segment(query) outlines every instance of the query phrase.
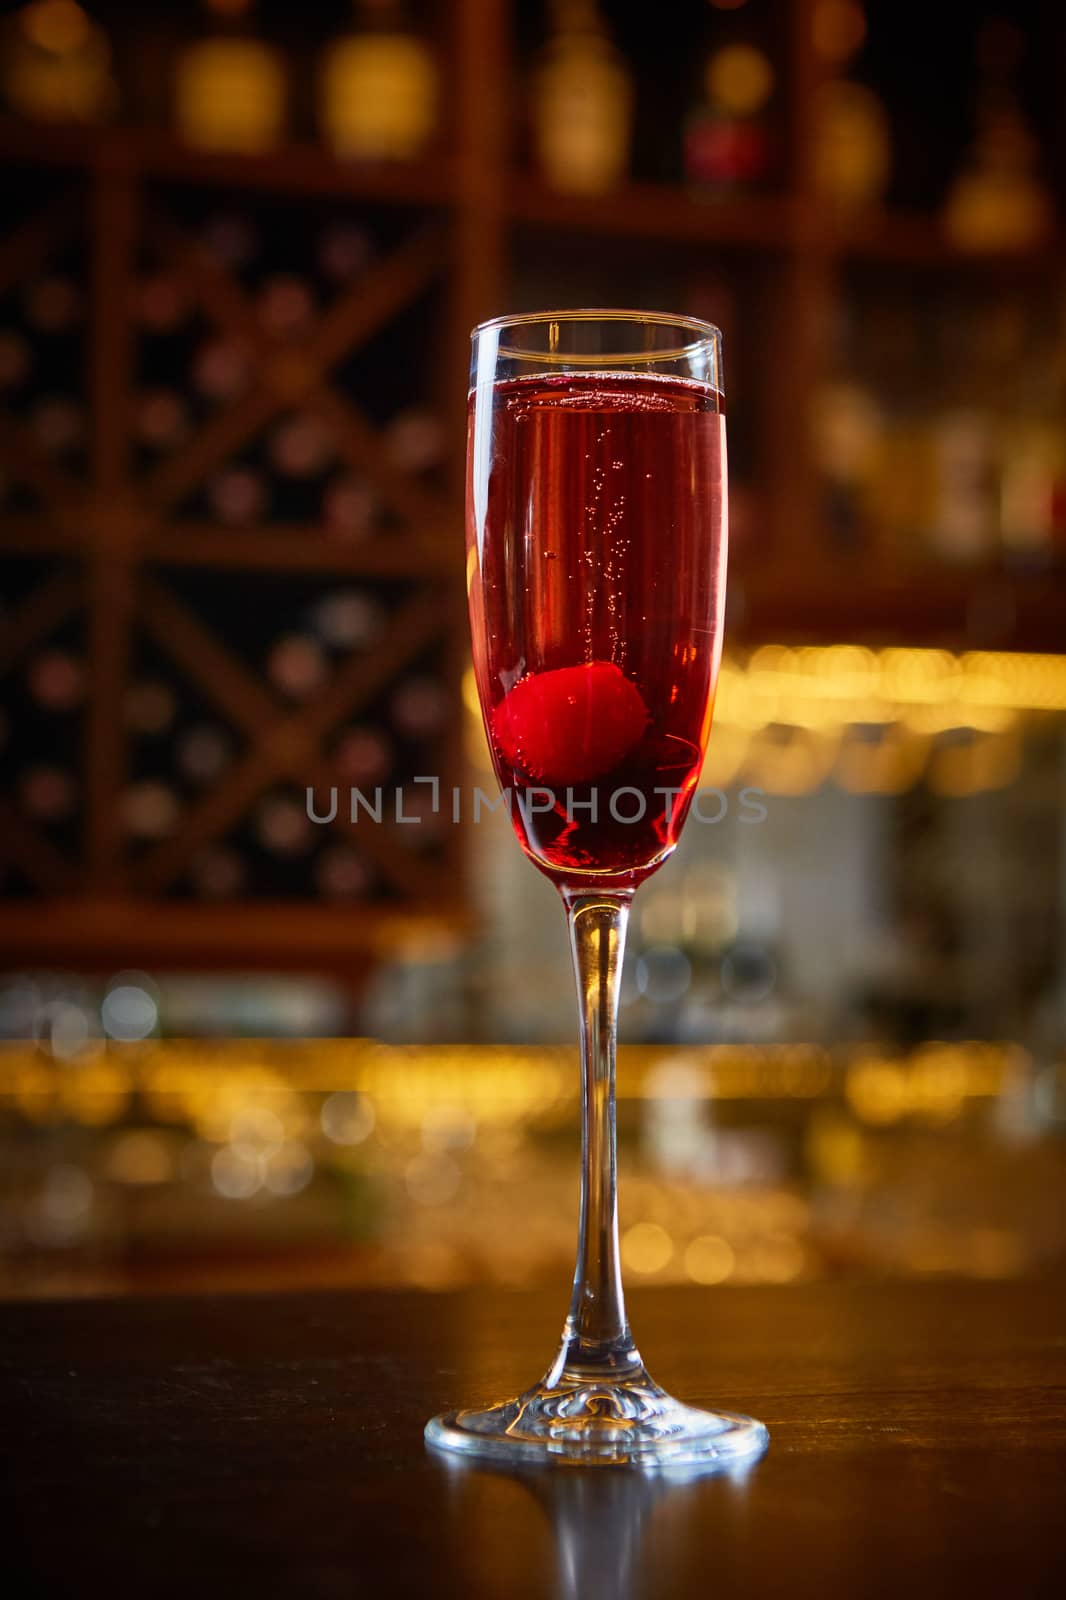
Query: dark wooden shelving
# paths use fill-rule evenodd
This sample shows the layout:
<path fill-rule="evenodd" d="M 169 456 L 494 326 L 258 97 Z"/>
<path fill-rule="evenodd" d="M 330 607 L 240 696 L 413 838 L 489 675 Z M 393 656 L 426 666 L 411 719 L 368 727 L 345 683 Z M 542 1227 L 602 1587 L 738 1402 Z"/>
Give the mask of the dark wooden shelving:
<path fill-rule="evenodd" d="M 769 640 L 794 643 L 862 642 L 877 645 L 936 646 L 954 650 L 983 649 L 1061 652 L 1066 646 L 1066 568 L 1012 571 L 997 565 L 952 568 L 928 563 L 891 567 L 850 556 L 809 568 L 767 566 L 732 567 L 726 630 L 731 643 L 757 644 Z"/>
<path fill-rule="evenodd" d="M 1032 248 L 983 252 L 963 249 L 951 240 L 936 214 L 881 207 L 838 213 L 789 193 L 706 196 L 677 185 L 633 182 L 601 195 L 564 194 L 547 187 L 534 173 L 500 170 L 500 222 L 537 225 L 546 229 L 729 246 L 787 254 L 862 260 L 875 264 L 937 267 L 983 275 L 1048 272 L 1066 266 L 1066 241 L 1059 234 Z M 460 205 L 459 163 L 440 153 L 415 163 L 341 163 L 316 144 L 288 145 L 259 156 L 193 150 L 164 131 L 123 128 L 75 131 L 61 127 L 38 127 L 0 118 L 0 160 L 75 169 L 121 170 L 206 187 L 261 190 L 284 195 L 327 195 L 365 203 L 450 208 Z"/>
<path fill-rule="evenodd" d="M 303 964 L 361 971 L 373 954 L 417 928 L 454 927 L 464 914 L 458 853 L 432 872 L 383 834 L 376 846 L 398 903 L 357 907 L 166 904 L 190 847 L 222 833 L 269 781 L 329 781 L 328 737 L 344 696 L 301 710 L 282 708 L 167 589 L 173 573 L 190 586 L 210 571 L 226 581 L 370 579 L 421 591 L 421 608 L 395 616 L 397 658 L 413 659 L 436 629 L 455 684 L 467 652 L 462 597 L 463 387 L 472 325 L 510 309 L 519 252 L 564 237 L 598 246 L 606 302 L 619 243 L 684 248 L 686 263 L 741 275 L 756 285 L 748 394 L 758 458 L 747 469 L 759 491 L 759 556 L 735 550 L 728 623 L 730 643 L 851 641 L 1030 650 L 1066 649 L 1066 573 L 890 563 L 885 556 L 842 557 L 830 548 L 821 519 L 821 492 L 802 419 L 827 366 L 827 319 L 849 271 L 930 273 L 991 285 L 1060 272 L 1066 256 L 1061 236 L 1036 250 L 983 256 L 959 251 L 934 215 L 885 209 L 833 215 L 819 202 L 813 171 L 813 116 L 822 72 L 811 44 L 814 0 L 788 0 L 785 33 L 787 185 L 780 193 L 711 199 L 665 184 L 636 182 L 594 198 L 554 193 L 519 165 L 512 138 L 518 73 L 509 36 L 513 9 L 494 0 L 461 0 L 449 8 L 447 144 L 416 164 L 370 166 L 342 163 L 311 143 L 252 157 L 191 151 L 165 131 L 115 127 L 93 132 L 0 122 L 0 164 L 30 177 L 28 215 L 0 245 L 0 290 L 29 282 L 82 226 L 89 315 L 85 360 L 93 436 L 79 481 L 57 472 L 35 451 L 26 428 L 0 414 L 0 458 L 38 504 L 0 516 L 0 554 L 54 561 L 57 570 L 12 609 L 1 668 L 81 606 L 94 698 L 84 729 L 87 821 L 82 859 L 62 851 L 11 806 L 0 807 L 0 841 L 42 898 L 0 911 L 0 953 L 15 963 L 55 960 L 195 964 Z M 213 267 L 170 202 L 177 187 L 288 205 L 327 199 L 347 219 L 391 207 L 401 228 L 413 228 L 298 341 L 266 337 L 237 277 Z M 249 750 L 218 798 L 200 804 L 179 839 L 128 859 L 118 812 L 128 761 L 120 711 L 138 629 L 149 629 L 206 693 L 226 700 Z M 370 480 L 391 526 L 353 543 L 335 542 L 301 520 L 235 529 L 216 527 L 186 496 L 270 420 L 295 405 L 307 406 L 332 428 L 350 470 Z M 254 353 L 257 380 L 250 393 L 198 424 L 170 459 L 143 471 L 133 459 L 131 421 L 139 331 L 132 294 L 145 246 L 177 276 L 206 322 Z M 429 290 L 437 294 L 433 391 L 449 432 L 447 482 L 432 487 L 391 465 L 375 425 L 338 374 L 347 358 Z M 354 675 L 347 685 L 349 702 L 382 690 Z M 459 774 L 458 727 L 448 748 L 446 782 Z M 37 173 L 49 173 L 49 201 L 30 194 Z"/>
<path fill-rule="evenodd" d="M 118 127 L 99 130 L 31 125 L 0 118 L 0 158 L 9 163 L 38 163 L 61 168 L 122 171 L 197 185 L 266 191 L 297 196 L 320 194 L 369 202 L 426 206 L 454 204 L 456 196 L 456 163 L 441 156 L 412 163 L 365 164 L 340 162 L 314 144 L 281 146 L 263 155 L 230 154 L 190 148 L 165 131 Z"/>
<path fill-rule="evenodd" d="M 406 534 L 396 536 L 378 535 L 350 544 L 338 544 L 323 537 L 320 529 L 276 527 L 222 531 L 211 525 L 173 523 L 145 540 L 145 551 L 153 559 L 166 565 L 285 572 L 336 573 L 348 576 L 402 577 L 417 573 L 436 573 L 445 578 L 455 567 L 454 553 L 445 539 Z M 461 529 L 453 529 L 457 540 L 461 538 Z"/>
<path fill-rule="evenodd" d="M 885 265 L 937 268 L 977 278 L 1037 275 L 1060 271 L 1066 264 L 1066 244 L 1058 234 L 1032 247 L 983 251 L 964 249 L 949 237 L 939 217 L 925 213 L 882 208 L 873 208 L 850 216 L 814 215 L 804 229 L 818 245 L 845 259 Z"/>
<path fill-rule="evenodd" d="M 0 122 L 0 158 L 11 174 L 54 173 L 40 202 L 25 182 L 17 189 L 22 220 L 0 247 L 0 289 L 18 291 L 72 248 L 86 298 L 84 400 L 92 410 L 86 458 L 61 471 L 34 446 L 24 415 L 1 417 L 0 455 L 28 505 L 0 516 L 0 553 L 55 562 L 12 608 L 0 669 L 18 672 L 58 626 L 74 622 L 84 633 L 91 693 L 81 728 L 84 823 L 78 841 L 56 839 L 13 804 L 0 804 L 0 846 L 7 863 L 35 893 L 0 907 L 0 952 L 11 965 L 63 964 L 103 971 L 125 964 L 326 969 L 356 981 L 381 955 L 431 931 L 437 938 L 465 916 L 459 860 L 461 830 L 450 829 L 435 854 L 389 821 L 353 836 L 340 817 L 329 841 L 360 852 L 380 893 L 348 906 L 289 898 L 206 903 L 190 898 L 185 876 L 196 852 L 241 828 L 269 789 L 347 791 L 334 740 L 431 656 L 457 686 L 462 536 L 453 498 L 394 464 L 365 395 L 338 381 L 338 369 L 430 290 L 463 339 L 484 262 L 455 253 L 453 235 L 470 209 L 451 159 L 377 168 L 348 166 L 313 148 L 280 150 L 269 157 L 216 156 L 184 149 L 169 135 L 117 128 L 94 132 L 22 127 Z M 240 276 L 207 255 L 169 195 L 176 184 L 210 194 L 276 197 L 284 207 L 326 196 L 355 217 L 385 205 L 410 211 L 398 240 L 389 230 L 355 291 L 340 286 L 297 338 L 272 335 L 261 323 Z M 235 529 L 217 526 L 190 509 L 208 476 L 296 407 L 327 426 L 341 464 L 371 485 L 386 525 L 350 542 L 331 539 L 320 527 L 281 522 Z M 333 661 L 327 681 L 304 702 L 288 702 L 235 647 L 224 621 L 201 614 L 184 587 L 210 571 L 254 608 L 257 584 L 278 577 L 302 584 L 381 583 L 375 649 Z M 121 801 L 133 759 L 123 710 L 138 651 L 147 643 L 231 731 L 236 754 L 228 771 L 185 803 L 174 832 L 135 851 L 122 829 Z M 194 421 L 186 439 L 152 466 L 133 449 L 133 399 L 140 383 L 136 286 L 147 262 L 162 263 L 207 327 L 246 353 L 255 382 Z M 431 760 L 444 785 L 458 777 L 460 719 L 454 715 Z M 427 368 L 420 390 L 433 398 L 434 372 Z"/>
<path fill-rule="evenodd" d="M 67 965 L 76 970 L 107 975 L 128 964 L 133 951 L 141 968 L 187 970 L 232 966 L 269 971 L 332 972 L 349 981 L 371 971 L 376 962 L 409 949 L 431 930 L 436 943 L 459 937 L 470 926 L 466 912 L 456 906 L 414 902 L 398 910 L 352 908 L 287 902 L 219 905 L 170 901 L 163 912 L 153 899 L 73 897 L 0 906 L 0 952 L 27 968 Z"/>
<path fill-rule="evenodd" d="M 632 183 L 602 196 L 565 195 L 549 189 L 532 177 L 517 175 L 507 181 L 507 213 L 513 220 L 552 228 L 656 240 L 666 239 L 784 251 L 795 247 L 797 231 L 794 208 L 785 196 L 749 196 L 733 198 L 702 198 L 675 186 Z"/>

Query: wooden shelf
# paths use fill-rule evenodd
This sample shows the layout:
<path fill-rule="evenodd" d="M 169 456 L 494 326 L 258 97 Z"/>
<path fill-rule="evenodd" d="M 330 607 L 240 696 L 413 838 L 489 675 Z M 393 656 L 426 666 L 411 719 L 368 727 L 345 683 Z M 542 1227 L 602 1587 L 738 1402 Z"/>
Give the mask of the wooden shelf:
<path fill-rule="evenodd" d="M 742 642 L 868 642 L 942 645 L 946 647 L 1058 651 L 1063 648 L 1066 611 L 1066 568 L 1059 566 L 1027 570 L 1000 565 L 952 566 L 930 562 L 889 566 L 883 561 L 851 555 L 831 562 L 823 557 L 800 566 L 733 557 L 730 576 L 729 636 Z M 463 565 L 463 535 L 459 522 L 434 540 L 381 534 L 350 545 L 334 543 L 315 527 L 230 530 L 207 524 L 169 524 L 144 538 L 140 554 L 158 566 L 272 573 L 300 573 L 371 579 L 435 574 L 459 588 Z M 22 556 L 65 555 L 75 562 L 89 558 L 85 545 L 31 517 L 0 520 L 0 552 Z"/>
<path fill-rule="evenodd" d="M 166 565 L 285 572 L 330 573 L 369 577 L 406 577 L 414 574 L 462 577 L 463 528 L 457 523 L 450 539 L 426 539 L 409 535 L 378 535 L 357 543 L 341 544 L 328 539 L 319 528 L 291 529 L 276 527 L 236 531 L 205 525 L 171 524 L 145 541 L 144 553 L 154 561 Z"/>
<path fill-rule="evenodd" d="M 845 259 L 885 265 L 943 269 L 975 276 L 1009 276 L 1046 273 L 1060 269 L 1066 260 L 1066 244 L 1061 235 L 1054 235 L 1038 245 L 1016 250 L 977 251 L 963 249 L 948 236 L 938 215 L 892 209 L 872 208 L 849 217 L 816 216 L 809 225 L 815 234 L 828 238 L 831 251 Z"/>
<path fill-rule="evenodd" d="M 9 970 L 68 965 L 77 971 L 110 973 L 128 963 L 134 951 L 139 968 L 195 971 L 220 965 L 255 970 L 331 972 L 351 982 L 380 960 L 420 941 L 456 939 L 467 926 L 467 914 L 460 904 L 409 906 L 394 912 L 380 907 L 324 906 L 295 902 L 201 903 L 98 899 L 91 897 L 17 903 L 10 900 L 0 908 L 0 961 Z"/>
<path fill-rule="evenodd" d="M 608 194 L 587 196 L 564 194 L 549 189 L 532 177 L 519 176 L 507 181 L 507 214 L 514 221 L 589 233 L 618 234 L 655 239 L 670 239 L 784 250 L 794 246 L 797 234 L 793 204 L 785 196 L 699 197 L 678 187 L 632 183 Z"/>
<path fill-rule="evenodd" d="M 731 641 L 755 644 L 761 642 L 903 644 L 954 649 L 989 649 L 1061 652 L 1066 641 L 1066 570 L 1059 568 L 1027 572 L 992 566 L 954 568 L 930 564 L 894 566 L 854 557 L 803 567 L 736 567 L 731 571 L 726 630 Z"/>
<path fill-rule="evenodd" d="M 671 240 L 916 267 L 947 268 L 977 274 L 1046 272 L 1066 262 L 1066 241 L 1058 235 L 1033 248 L 1016 251 L 963 251 L 946 236 L 938 215 L 876 206 L 851 214 L 835 213 L 790 193 L 706 196 L 673 184 L 629 183 L 609 193 L 584 196 L 551 190 L 532 173 L 500 174 L 504 222 L 596 235 Z M 418 162 L 373 165 L 341 162 L 314 144 L 281 146 L 263 156 L 220 153 L 190 148 L 165 131 L 130 128 L 90 130 L 32 125 L 0 118 L 0 159 L 61 167 L 119 169 L 186 183 L 300 195 L 320 194 L 386 204 L 449 208 L 461 203 L 458 165 L 449 155 L 437 154 Z"/>
<path fill-rule="evenodd" d="M 283 146 L 262 155 L 219 153 L 189 148 L 164 131 L 129 128 L 91 130 L 32 125 L 0 119 L 0 159 L 78 169 L 122 170 L 193 184 L 265 190 L 298 195 L 318 193 L 388 204 L 444 206 L 454 203 L 456 191 L 455 163 L 442 158 L 427 158 L 417 163 L 362 164 L 340 162 L 316 145 Z"/>
<path fill-rule="evenodd" d="M 168 523 L 145 533 L 138 543 L 139 557 L 160 565 L 284 572 L 318 573 L 385 578 L 407 577 L 413 574 L 462 577 L 463 530 L 460 520 L 437 537 L 423 537 L 405 533 L 373 535 L 351 543 L 333 541 L 318 526 L 246 528 L 237 530 L 206 523 Z M 74 561 L 91 559 L 92 547 L 62 528 L 34 516 L 0 518 L 0 554 L 29 557 L 65 555 Z"/>
<path fill-rule="evenodd" d="M 934 214 L 873 207 L 848 216 L 814 204 L 803 205 L 790 195 L 703 196 L 673 185 L 629 184 L 608 194 L 591 196 L 565 195 L 546 188 L 533 176 L 518 176 L 507 184 L 507 214 L 513 221 L 576 232 L 703 243 L 815 257 L 853 259 L 892 266 L 937 267 L 977 274 L 1036 273 L 1051 271 L 1063 264 L 1066 246 L 1059 235 L 1025 250 L 980 252 L 963 250 L 946 235 L 940 218 Z"/>

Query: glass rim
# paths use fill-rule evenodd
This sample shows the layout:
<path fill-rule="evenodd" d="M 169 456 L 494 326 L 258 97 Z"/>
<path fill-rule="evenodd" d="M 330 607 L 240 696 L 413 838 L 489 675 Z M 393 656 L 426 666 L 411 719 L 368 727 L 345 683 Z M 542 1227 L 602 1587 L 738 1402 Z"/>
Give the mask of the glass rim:
<path fill-rule="evenodd" d="M 696 334 L 695 338 L 674 348 L 603 353 L 522 350 L 508 345 L 499 345 L 498 354 L 507 358 L 546 364 L 570 364 L 615 365 L 645 363 L 684 359 L 705 348 L 719 346 L 722 341 L 721 330 L 714 324 L 687 314 L 620 308 L 577 308 L 500 315 L 477 324 L 471 331 L 471 341 L 490 330 L 562 322 L 574 323 L 600 321 L 621 322 L 654 325 Z"/>

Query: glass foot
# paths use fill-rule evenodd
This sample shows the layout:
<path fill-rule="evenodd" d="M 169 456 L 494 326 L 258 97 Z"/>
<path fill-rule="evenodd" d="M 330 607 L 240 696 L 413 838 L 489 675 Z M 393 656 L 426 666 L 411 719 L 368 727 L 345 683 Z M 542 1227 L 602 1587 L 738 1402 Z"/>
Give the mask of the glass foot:
<path fill-rule="evenodd" d="M 763 1423 L 739 1414 L 701 1411 L 676 1401 L 650 1379 L 643 1367 L 635 1377 L 607 1382 L 562 1376 L 554 1383 L 542 1382 L 522 1395 L 485 1409 L 453 1411 L 430 1420 L 424 1434 L 431 1447 L 498 1461 L 627 1466 L 645 1471 L 725 1469 L 754 1459 L 766 1449 L 770 1437 Z"/>

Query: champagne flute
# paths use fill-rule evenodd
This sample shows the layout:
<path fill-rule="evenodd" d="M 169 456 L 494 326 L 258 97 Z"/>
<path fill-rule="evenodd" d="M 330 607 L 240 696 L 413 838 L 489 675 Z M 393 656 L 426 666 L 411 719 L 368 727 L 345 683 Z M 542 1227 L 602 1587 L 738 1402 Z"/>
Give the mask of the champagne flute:
<path fill-rule="evenodd" d="M 621 1285 L 616 1192 L 615 1053 L 618 991 L 629 908 L 635 888 L 673 852 L 696 786 L 708 736 L 721 651 L 726 555 L 726 461 L 719 330 L 691 317 L 614 310 L 576 310 L 493 319 L 473 331 L 467 470 L 467 575 L 475 676 L 495 771 L 520 845 L 561 893 L 567 915 L 579 998 L 582 1066 L 582 1178 L 577 1264 L 560 1350 L 542 1380 L 519 1397 L 434 1418 L 425 1431 L 432 1446 L 495 1459 L 693 1469 L 733 1464 L 761 1453 L 769 1438 L 762 1423 L 733 1413 L 698 1411 L 671 1398 L 648 1375 L 630 1332 Z"/>

